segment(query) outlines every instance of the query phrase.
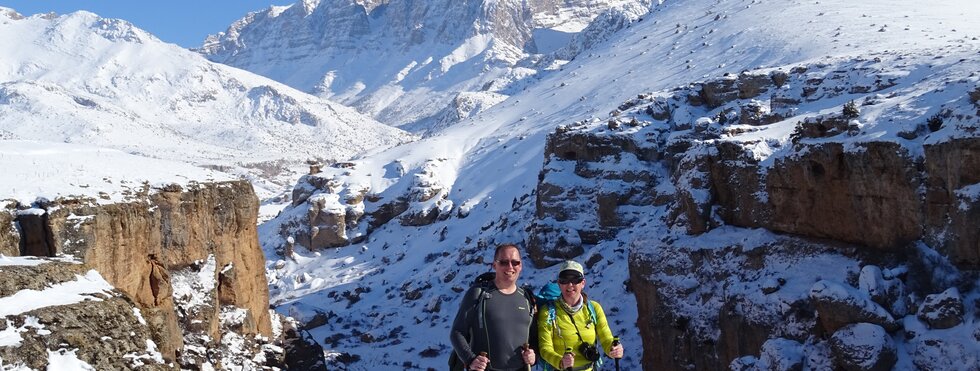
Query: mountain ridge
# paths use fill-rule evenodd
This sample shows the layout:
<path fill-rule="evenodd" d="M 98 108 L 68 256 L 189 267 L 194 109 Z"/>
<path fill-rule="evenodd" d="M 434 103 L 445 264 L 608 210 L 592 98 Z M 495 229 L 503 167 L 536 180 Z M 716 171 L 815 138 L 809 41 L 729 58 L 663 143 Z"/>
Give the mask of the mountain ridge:
<path fill-rule="evenodd" d="M 234 175 L 255 178 L 264 198 L 280 192 L 283 185 L 292 181 L 297 172 L 306 172 L 305 160 L 335 161 L 345 159 L 376 146 L 388 146 L 411 140 L 412 136 L 379 123 L 352 110 L 240 70 L 209 62 L 194 53 L 161 41 L 125 21 L 101 18 L 88 11 L 59 16 L 53 14 L 22 17 L 7 9 L 7 20 L 0 28 L 0 36 L 10 47 L 30 52 L 8 55 L 0 60 L 0 128 L 9 138 L 71 142 L 104 146 L 146 156 L 182 161 L 223 169 Z"/>

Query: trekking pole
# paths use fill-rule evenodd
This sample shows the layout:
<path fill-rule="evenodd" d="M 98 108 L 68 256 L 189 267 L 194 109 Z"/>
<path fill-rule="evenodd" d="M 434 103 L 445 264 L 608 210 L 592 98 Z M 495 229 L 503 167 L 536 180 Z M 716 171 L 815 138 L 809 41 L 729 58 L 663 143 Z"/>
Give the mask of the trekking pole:
<path fill-rule="evenodd" d="M 620 358 L 614 358 L 615 369 L 616 371 L 620 371 L 620 368 L 619 364 Z M 614 337 L 612 342 L 612 346 L 614 347 L 621 344 L 618 337 Z"/>
<path fill-rule="evenodd" d="M 525 351 L 529 350 L 530 346 L 529 343 L 524 343 L 522 347 L 524 351 Z M 527 368 L 526 366 L 527 371 L 531 371 L 531 364 L 527 364 Z"/>
<path fill-rule="evenodd" d="M 566 347 L 565 352 L 565 354 L 573 354 L 572 349 L 571 347 Z M 564 369 L 564 371 L 573 371 L 573 366 L 569 366 Z"/>

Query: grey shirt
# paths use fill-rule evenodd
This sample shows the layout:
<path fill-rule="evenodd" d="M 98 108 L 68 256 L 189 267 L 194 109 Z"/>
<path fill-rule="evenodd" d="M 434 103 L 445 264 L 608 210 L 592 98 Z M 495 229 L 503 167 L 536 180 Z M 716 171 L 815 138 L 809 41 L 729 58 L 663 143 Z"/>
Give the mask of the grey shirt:
<path fill-rule="evenodd" d="M 521 354 L 523 344 L 528 342 L 532 317 L 532 309 L 522 289 L 518 287 L 513 294 L 503 294 L 492 286 L 486 289 L 478 287 L 471 288 L 465 295 L 459 308 L 451 330 L 450 339 L 457 355 L 468 365 L 480 351 L 486 351 L 489 355 L 490 361 L 489 370 L 518 370 L 526 367 Z M 484 295 L 485 300 L 479 301 L 480 294 Z"/>

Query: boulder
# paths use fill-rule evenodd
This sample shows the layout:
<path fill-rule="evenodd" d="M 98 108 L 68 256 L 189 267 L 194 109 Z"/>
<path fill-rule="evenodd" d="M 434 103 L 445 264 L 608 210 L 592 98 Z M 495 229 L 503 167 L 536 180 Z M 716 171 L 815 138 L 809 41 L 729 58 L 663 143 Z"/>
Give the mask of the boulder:
<path fill-rule="evenodd" d="M 769 339 L 763 344 L 757 366 L 758 370 L 783 371 L 802 371 L 804 368 L 804 349 L 803 344 L 793 340 L 782 338 Z"/>
<path fill-rule="evenodd" d="M 826 333 L 833 333 L 841 328 L 853 323 L 866 322 L 881 326 L 891 332 L 896 330 L 900 327 L 888 311 L 857 290 L 839 283 L 827 280 L 820 280 L 811 287 L 809 296 L 817 310 L 819 323 Z"/>
<path fill-rule="evenodd" d="M 898 278 L 885 279 L 881 269 L 877 266 L 873 265 L 865 265 L 862 269 L 859 275 L 859 288 L 862 292 L 870 297 L 873 301 L 889 311 L 896 318 L 903 317 L 908 312 L 905 286 Z"/>
<path fill-rule="evenodd" d="M 930 328 L 939 329 L 947 329 L 963 323 L 965 310 L 962 298 L 956 288 L 951 288 L 941 293 L 928 295 L 919 308 L 916 316 L 922 321 L 927 323 Z"/>
<path fill-rule="evenodd" d="M 976 371 L 980 356 L 976 349 L 977 339 L 964 339 L 932 335 L 934 336 L 921 336 L 911 341 L 908 346 L 912 361 L 918 370 L 929 371 Z"/>
<path fill-rule="evenodd" d="M 858 323 L 845 326 L 837 331 L 831 336 L 830 343 L 834 363 L 838 368 L 848 371 L 890 371 L 897 361 L 896 348 L 891 338 L 883 328 L 875 324 L 863 323 Z"/>

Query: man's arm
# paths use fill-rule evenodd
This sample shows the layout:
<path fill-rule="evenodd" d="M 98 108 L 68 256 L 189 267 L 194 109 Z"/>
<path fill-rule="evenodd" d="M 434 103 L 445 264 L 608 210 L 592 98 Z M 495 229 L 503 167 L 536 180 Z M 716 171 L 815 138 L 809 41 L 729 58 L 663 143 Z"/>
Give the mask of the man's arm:
<path fill-rule="evenodd" d="M 467 337 L 470 333 L 471 325 L 473 318 L 472 313 L 478 298 L 481 293 L 482 289 L 475 287 L 469 289 L 464 296 L 462 301 L 459 307 L 450 332 L 450 340 L 456 354 L 465 364 L 469 364 L 476 356 L 473 352 L 468 341 Z"/>

